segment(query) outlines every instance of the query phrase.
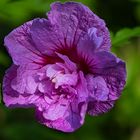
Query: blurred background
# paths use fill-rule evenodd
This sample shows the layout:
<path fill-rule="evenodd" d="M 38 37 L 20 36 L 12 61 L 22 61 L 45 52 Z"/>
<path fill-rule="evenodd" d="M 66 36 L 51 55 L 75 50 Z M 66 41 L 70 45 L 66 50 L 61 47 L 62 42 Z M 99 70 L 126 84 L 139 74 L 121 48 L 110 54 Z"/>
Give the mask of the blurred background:
<path fill-rule="evenodd" d="M 33 140 L 75 140 L 140 140 L 140 25 L 140 0 L 78 0 L 86 5 L 99 16 L 105 20 L 108 27 L 110 31 L 112 42 L 112 51 L 116 54 L 121 58 L 126 61 L 127 67 L 127 83 L 120 100 L 117 101 L 114 108 L 108 113 L 97 117 L 92 117 L 87 115 L 84 125 L 80 129 L 73 133 L 69 134 L 64 133 L 53 130 L 41 125 L 35 120 L 34 115 L 34 109 L 9 109 L 4 106 L 1 101 L 0 108 L 0 140 L 26 140 L 24 139 Z M 3 41 L 5 36 L 16 27 L 24 23 L 25 22 L 37 17 L 45 17 L 45 13 L 50 9 L 50 3 L 55 2 L 52 0 L 0 0 L 0 83 L 2 83 L 4 72 L 11 64 L 11 59 L 5 49 L 3 45 Z"/>

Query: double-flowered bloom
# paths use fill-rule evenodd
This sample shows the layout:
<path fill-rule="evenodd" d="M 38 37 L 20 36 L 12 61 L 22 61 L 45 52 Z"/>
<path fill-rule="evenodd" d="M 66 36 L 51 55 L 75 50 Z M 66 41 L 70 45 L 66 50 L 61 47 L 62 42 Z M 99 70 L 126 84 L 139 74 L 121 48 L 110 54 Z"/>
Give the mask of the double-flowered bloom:
<path fill-rule="evenodd" d="M 13 60 L 13 64 L 7 71 L 3 83 L 3 100 L 7 107 L 34 107 L 36 112 L 36 116 L 40 123 L 55 129 L 67 132 L 71 132 L 79 128 L 83 124 L 86 113 L 95 116 L 109 111 L 113 106 L 115 102 L 120 96 L 122 89 L 124 88 L 126 76 L 125 63 L 110 52 L 111 43 L 110 42 L 109 32 L 105 25 L 104 21 L 97 16 L 85 6 L 80 3 L 68 2 L 63 4 L 56 2 L 51 5 L 51 11 L 47 13 L 49 19 L 35 19 L 26 23 L 14 30 L 7 36 L 5 38 L 5 45 Z"/>

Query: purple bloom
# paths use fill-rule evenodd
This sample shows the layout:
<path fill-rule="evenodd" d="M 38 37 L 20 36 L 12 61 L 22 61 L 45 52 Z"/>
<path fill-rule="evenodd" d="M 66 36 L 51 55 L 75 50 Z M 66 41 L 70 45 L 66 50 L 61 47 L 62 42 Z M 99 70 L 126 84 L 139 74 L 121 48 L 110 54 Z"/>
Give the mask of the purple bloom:
<path fill-rule="evenodd" d="M 99 115 L 108 111 L 112 108 L 115 102 L 120 96 L 125 84 L 126 74 L 125 63 L 110 52 L 111 43 L 110 42 L 109 32 L 103 20 L 97 16 L 85 6 L 80 3 L 68 2 L 63 4 L 56 2 L 51 5 L 51 11 L 47 14 L 49 19 L 35 19 L 26 23 L 14 30 L 7 36 L 5 38 L 5 44 L 9 53 L 11 56 L 14 64 L 7 70 L 3 83 L 3 100 L 7 107 L 34 107 L 36 111 L 36 116 L 40 123 L 52 128 L 66 132 L 71 132 L 79 128 L 84 122 L 85 115 L 87 113 L 93 116 Z"/>

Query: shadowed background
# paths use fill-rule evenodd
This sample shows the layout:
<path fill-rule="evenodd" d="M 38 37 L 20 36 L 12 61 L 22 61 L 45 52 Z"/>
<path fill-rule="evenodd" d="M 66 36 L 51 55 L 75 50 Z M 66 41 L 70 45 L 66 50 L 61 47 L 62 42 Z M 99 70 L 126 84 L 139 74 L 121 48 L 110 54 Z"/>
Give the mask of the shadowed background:
<path fill-rule="evenodd" d="M 140 20 L 140 0 L 78 0 L 86 5 L 94 12 L 99 16 L 105 20 L 108 27 L 110 31 L 112 40 L 112 50 L 119 57 L 126 61 L 127 67 L 127 83 L 122 95 L 120 99 L 116 102 L 115 106 L 109 113 L 96 117 L 92 117 L 87 115 L 84 125 L 80 129 L 73 133 L 68 134 L 56 131 L 39 124 L 35 119 L 33 109 L 7 109 L 1 101 L 0 105 L 0 140 L 26 140 L 24 139 L 33 140 L 75 140 L 140 140 L 140 26 L 139 28 Z M 11 59 L 5 49 L 3 45 L 4 36 L 5 36 L 12 30 L 25 22 L 37 17 L 45 17 L 45 13 L 48 11 L 53 0 L 0 0 L 0 82 L 1 84 L 4 75 L 4 71 L 11 65 Z M 60 0 L 63 2 L 65 0 Z"/>

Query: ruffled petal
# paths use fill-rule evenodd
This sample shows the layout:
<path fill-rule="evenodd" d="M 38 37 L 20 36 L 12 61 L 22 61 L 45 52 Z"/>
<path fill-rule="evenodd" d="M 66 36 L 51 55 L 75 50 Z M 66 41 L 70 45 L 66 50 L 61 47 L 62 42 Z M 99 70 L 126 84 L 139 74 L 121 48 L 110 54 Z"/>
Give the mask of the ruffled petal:
<path fill-rule="evenodd" d="M 92 75 L 87 75 L 86 77 L 87 81 L 87 85 L 89 93 L 88 105 L 88 109 L 87 110 L 88 114 L 95 116 L 100 115 L 100 114 L 108 112 L 113 106 L 114 105 L 114 101 L 110 101 L 109 98 L 109 87 L 108 89 L 107 84 L 104 79 L 100 76 L 95 77 Z"/>
<path fill-rule="evenodd" d="M 101 76 L 94 77 L 93 75 L 87 75 L 86 78 L 88 82 L 87 81 L 87 85 L 89 93 L 89 99 L 87 100 L 91 100 L 95 101 L 93 100 L 100 101 L 107 101 L 108 99 L 109 94 L 109 90 L 105 81 Z"/>
<path fill-rule="evenodd" d="M 60 102 L 62 103 L 54 104 L 53 103 L 53 107 L 51 106 L 44 112 L 43 112 L 38 109 L 36 111 L 36 115 L 39 122 L 51 128 L 52 128 L 66 132 L 72 132 L 79 128 L 84 122 L 85 112 L 86 114 L 87 105 L 84 103 L 82 103 L 78 105 L 75 100 L 73 103 L 68 103 L 68 102 L 63 104 L 63 101 Z"/>
<path fill-rule="evenodd" d="M 34 21 L 31 28 L 31 36 L 37 47 L 42 53 L 49 55 L 55 55 L 56 51 L 63 54 L 68 54 L 70 50 L 72 50 L 76 51 L 76 48 L 79 41 L 82 37 L 83 39 L 86 34 L 89 34 L 90 38 L 92 38 L 94 44 L 101 48 L 105 50 L 109 50 L 110 46 L 110 41 L 109 32 L 103 20 L 98 17 L 89 9 L 85 6 L 80 3 L 71 2 L 67 2 L 63 4 L 59 3 L 60 2 L 56 2 L 51 5 L 51 11 L 47 14 L 48 16 L 48 20 L 46 19 L 38 19 L 34 20 Z"/>
<path fill-rule="evenodd" d="M 13 60 L 14 64 L 19 65 L 25 64 L 29 64 L 35 67 L 37 67 L 39 66 L 35 64 L 42 64 L 44 60 L 42 55 L 41 54 L 37 49 L 33 41 L 32 40 L 30 33 L 30 29 L 32 25 L 33 21 L 30 21 L 12 31 L 9 35 L 6 36 L 4 40 L 5 44 L 6 47 Z"/>
<path fill-rule="evenodd" d="M 98 75 L 103 77 L 106 83 L 108 88 L 109 88 L 109 93 L 110 91 L 109 98 L 111 100 L 115 100 L 119 98 L 122 90 L 123 90 L 124 87 L 126 82 L 126 69 L 125 62 L 118 58 L 114 55 L 108 52 L 101 51 L 103 52 L 97 52 L 93 57 L 91 68 L 91 71 L 95 76 Z"/>
<path fill-rule="evenodd" d="M 88 31 L 83 38 L 81 38 L 77 46 L 77 50 L 79 55 L 86 56 L 93 56 L 93 53 L 96 51 L 102 50 L 106 50 L 106 47 L 105 49 L 103 45 L 102 47 L 103 37 L 104 36 L 97 36 L 97 29 L 95 27 L 91 27 L 93 28 L 88 29 Z"/>
<path fill-rule="evenodd" d="M 20 66 L 19 66 L 16 71 L 16 75 L 11 81 L 11 88 L 12 88 L 16 91 L 22 94 L 26 93 L 31 94 L 35 93 L 36 89 L 37 89 L 38 83 L 35 78 L 35 76 L 34 76 L 37 71 L 38 70 L 30 70 L 24 65 Z"/>
<path fill-rule="evenodd" d="M 120 97 L 122 89 L 123 89 L 126 81 L 126 70 L 124 62 L 109 52 L 110 50 L 110 39 L 109 32 L 104 21 L 97 16 L 87 7 L 80 3 L 72 2 L 67 2 L 63 4 L 56 2 L 51 5 L 51 11 L 47 14 L 49 19 L 37 19 L 28 22 L 14 30 L 7 36 L 5 38 L 5 44 L 7 49 L 13 60 L 14 64 L 9 68 L 4 77 L 3 86 L 3 100 L 7 107 L 35 107 L 37 119 L 43 124 L 49 127 L 66 132 L 72 132 L 79 128 L 84 122 L 86 112 L 94 116 L 99 115 L 108 111 L 112 108 L 116 100 Z"/>
<path fill-rule="evenodd" d="M 12 65 L 7 71 L 4 77 L 3 86 L 3 100 L 6 106 L 11 107 L 27 107 L 34 106 L 34 105 L 36 101 L 39 97 L 40 96 L 36 96 L 31 94 L 24 93 L 26 94 L 21 94 L 15 90 L 11 87 L 11 81 L 17 76 L 17 72 L 18 66 L 14 65 Z"/>
<path fill-rule="evenodd" d="M 66 132 L 72 132 L 79 128 L 84 122 L 85 115 L 87 110 L 87 102 L 88 96 L 87 83 L 83 73 L 81 72 L 79 72 L 79 78 L 78 83 L 76 87 L 77 92 L 75 93 L 75 97 L 71 99 L 69 98 L 65 99 L 65 98 L 56 99 L 56 103 L 53 99 L 47 97 L 46 100 L 47 103 L 51 103 L 50 104 L 47 108 L 41 109 L 41 105 L 37 108 L 36 112 L 37 118 L 39 121 L 41 123 L 48 126 L 49 127 Z M 68 93 L 64 93 L 62 94 L 66 94 Z M 73 91 L 68 91 L 71 92 Z"/>
<path fill-rule="evenodd" d="M 114 102 L 120 97 L 123 87 L 124 88 L 126 80 L 126 72 L 125 63 L 112 54 L 108 52 L 99 52 L 95 54 L 94 54 L 92 63 L 91 68 L 92 74 L 87 76 L 86 77 L 88 85 L 89 97 L 88 113 L 89 111 L 90 113 L 91 114 L 96 115 L 107 112 L 109 110 L 113 107 Z"/>
<path fill-rule="evenodd" d="M 55 82 L 55 88 L 59 88 L 57 87 L 65 85 L 71 86 L 75 86 L 77 84 L 78 78 L 77 74 L 75 73 L 71 73 L 73 74 L 58 74 L 52 81 L 54 84 Z"/>
<path fill-rule="evenodd" d="M 87 33 L 89 29 L 93 27 L 96 28 L 97 32 L 97 36 L 101 36 L 103 39 L 101 45 L 105 50 L 109 50 L 110 46 L 110 39 L 109 32 L 105 25 L 104 21 L 97 16 L 87 7 L 80 3 L 72 2 L 67 2 L 63 4 L 59 2 L 56 2 L 51 5 L 51 11 L 47 14 L 49 19 L 53 25 L 57 25 L 58 29 L 59 32 L 62 33 L 68 43 L 73 44 L 77 44 L 77 43 L 79 40 L 79 38 L 83 37 L 85 33 Z"/>
<path fill-rule="evenodd" d="M 38 85 L 38 89 L 41 93 L 50 94 L 52 91 L 54 85 L 53 84 L 50 80 L 42 80 L 44 81 L 40 81 L 40 83 Z"/>
<path fill-rule="evenodd" d="M 61 102 L 59 101 L 53 104 L 50 104 L 48 109 L 45 109 L 47 110 L 43 112 L 43 117 L 48 120 L 53 121 L 63 117 L 68 107 L 68 100 L 61 100 Z"/>

